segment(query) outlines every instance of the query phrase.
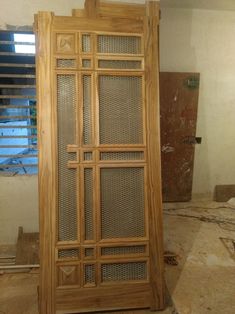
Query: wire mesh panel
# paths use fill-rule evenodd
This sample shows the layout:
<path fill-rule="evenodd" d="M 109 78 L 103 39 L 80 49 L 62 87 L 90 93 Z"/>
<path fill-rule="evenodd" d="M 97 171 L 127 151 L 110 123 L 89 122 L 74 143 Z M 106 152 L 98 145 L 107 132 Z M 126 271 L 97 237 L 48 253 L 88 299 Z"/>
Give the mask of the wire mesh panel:
<path fill-rule="evenodd" d="M 100 181 L 101 187 L 101 233 L 102 239 L 117 238 L 139 237 L 143 237 L 145 233 L 144 204 L 144 169 L 140 167 L 136 168 L 102 168 Z"/>
<path fill-rule="evenodd" d="M 103 144 L 139 144 L 143 143 L 143 119 L 142 112 L 143 114 L 142 95 L 142 77 L 132 76 L 117 76 L 99 75 L 99 97 L 100 143 Z"/>
<path fill-rule="evenodd" d="M 102 247 L 101 250 L 101 254 L 102 256 L 109 255 L 121 255 L 138 254 L 142 254 L 146 252 L 146 246 L 144 245 L 136 245 L 132 246 L 126 246 L 108 247 Z"/>
<path fill-rule="evenodd" d="M 85 248 L 85 257 L 88 258 L 94 258 L 95 254 L 94 253 L 94 248 Z"/>
<path fill-rule="evenodd" d="M 147 278 L 147 266 L 146 262 L 129 262 L 127 263 L 118 263 L 102 264 L 101 269 L 101 278 L 102 282 L 106 282 L 125 281 L 142 280 L 146 280 Z"/>
<path fill-rule="evenodd" d="M 57 67 L 60 68 L 75 68 L 76 66 L 76 60 L 74 59 L 57 59 Z"/>
<path fill-rule="evenodd" d="M 88 53 L 91 52 L 91 36 L 88 34 L 83 34 L 82 37 L 82 52 Z"/>
<path fill-rule="evenodd" d="M 141 61 L 127 60 L 99 60 L 98 62 L 98 66 L 99 68 L 114 69 L 141 69 L 142 65 L 142 63 Z"/>
<path fill-rule="evenodd" d="M 58 258 L 79 258 L 79 249 L 72 248 L 74 249 L 62 249 L 58 250 Z"/>
<path fill-rule="evenodd" d="M 84 171 L 84 209 L 85 229 L 85 240 L 93 240 L 94 237 L 93 232 L 94 234 L 93 211 L 93 172 L 92 168 L 85 168 Z"/>
<path fill-rule="evenodd" d="M 126 54 L 140 54 L 141 52 L 141 37 L 135 36 L 125 36 L 105 35 L 99 35 L 98 38 L 98 52 L 101 53 L 105 53 Z"/>
<path fill-rule="evenodd" d="M 95 266 L 94 264 L 90 264 L 88 265 L 84 265 L 84 284 L 87 285 L 95 285 Z"/>
<path fill-rule="evenodd" d="M 57 109 L 58 131 L 58 205 L 58 232 L 60 241 L 73 240 L 77 240 L 77 212 L 76 189 L 76 169 L 68 169 L 67 165 L 68 161 L 77 156 L 66 152 L 67 145 L 75 142 L 75 122 L 76 98 L 75 75 L 57 75 Z"/>
<path fill-rule="evenodd" d="M 92 161 L 93 157 L 93 153 L 91 152 L 84 152 L 83 158 L 84 156 L 84 161 Z"/>
<path fill-rule="evenodd" d="M 101 160 L 117 160 L 121 161 L 130 160 L 143 160 L 144 158 L 144 153 L 141 151 L 134 151 L 132 152 L 102 152 L 100 155 Z"/>
<path fill-rule="evenodd" d="M 83 59 L 82 62 L 82 67 L 85 68 L 90 68 L 92 64 L 90 59 Z"/>
<path fill-rule="evenodd" d="M 87 145 L 92 143 L 92 118 L 91 99 L 91 76 L 89 75 L 84 75 L 83 78 L 83 142 L 86 146 Z"/>

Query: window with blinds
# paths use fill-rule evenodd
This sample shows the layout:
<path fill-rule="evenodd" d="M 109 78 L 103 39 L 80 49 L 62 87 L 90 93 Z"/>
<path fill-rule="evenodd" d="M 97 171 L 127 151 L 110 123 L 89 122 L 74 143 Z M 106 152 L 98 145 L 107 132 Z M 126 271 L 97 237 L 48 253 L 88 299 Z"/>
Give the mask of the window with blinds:
<path fill-rule="evenodd" d="M 0 33 L 0 175 L 31 174 L 37 173 L 37 122 L 36 99 L 35 72 L 35 39 L 34 34 L 30 33 L 2 31 Z"/>

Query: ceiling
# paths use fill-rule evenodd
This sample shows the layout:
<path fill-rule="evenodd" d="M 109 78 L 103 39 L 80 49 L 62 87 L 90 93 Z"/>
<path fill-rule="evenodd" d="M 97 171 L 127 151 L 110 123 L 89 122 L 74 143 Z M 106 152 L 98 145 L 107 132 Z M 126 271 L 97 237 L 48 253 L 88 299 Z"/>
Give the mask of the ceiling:
<path fill-rule="evenodd" d="M 162 8 L 186 8 L 190 9 L 194 8 L 198 9 L 219 10 L 231 10 L 231 11 L 235 10 L 235 0 L 161 0 L 160 3 Z"/>

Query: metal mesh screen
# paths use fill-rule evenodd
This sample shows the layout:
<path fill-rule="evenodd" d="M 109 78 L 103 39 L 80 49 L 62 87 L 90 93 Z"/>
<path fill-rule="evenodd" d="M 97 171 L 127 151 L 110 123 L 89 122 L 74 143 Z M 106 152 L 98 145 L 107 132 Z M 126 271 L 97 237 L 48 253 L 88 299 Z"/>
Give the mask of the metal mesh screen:
<path fill-rule="evenodd" d="M 79 258 L 79 249 L 60 249 L 62 250 L 58 250 L 58 257 L 61 258 Z"/>
<path fill-rule="evenodd" d="M 84 281 L 85 285 L 88 284 L 95 284 L 95 265 L 93 264 L 89 265 L 85 265 L 84 268 L 85 268 L 84 271 Z"/>
<path fill-rule="evenodd" d="M 98 52 L 101 53 L 107 53 L 126 54 L 140 54 L 141 52 L 141 38 L 136 36 L 121 36 L 99 35 L 98 38 Z"/>
<path fill-rule="evenodd" d="M 134 151 L 132 152 L 103 152 L 100 154 L 101 160 L 124 160 L 122 161 L 129 160 L 143 160 L 144 158 L 144 153 L 141 151 Z"/>
<path fill-rule="evenodd" d="M 91 60 L 89 59 L 83 59 L 82 62 L 82 67 L 86 68 L 90 68 L 91 66 Z"/>
<path fill-rule="evenodd" d="M 91 36 L 87 34 L 83 34 L 85 35 L 82 35 L 82 51 L 87 53 L 91 52 Z"/>
<path fill-rule="evenodd" d="M 70 159 L 71 161 L 71 156 L 66 150 L 67 145 L 75 143 L 75 124 L 76 98 L 75 75 L 57 75 L 57 108 L 58 130 L 58 215 L 59 239 L 60 241 L 73 240 L 77 240 L 77 212 L 76 189 L 76 169 L 68 169 L 67 164 Z"/>
<path fill-rule="evenodd" d="M 147 278 L 147 266 L 146 262 L 130 262 L 128 263 L 120 263 L 102 264 L 101 269 L 101 274 L 102 282 L 119 281 L 123 281 L 142 280 L 146 280 Z"/>
<path fill-rule="evenodd" d="M 123 60 L 99 60 L 98 63 L 99 68 L 116 69 L 141 69 L 142 65 L 141 61 Z"/>
<path fill-rule="evenodd" d="M 105 247 L 101 248 L 101 255 L 123 255 L 134 254 L 138 254 L 145 253 L 146 251 L 146 246 L 144 245 L 137 245 L 135 246 L 128 246 L 110 247 Z"/>
<path fill-rule="evenodd" d="M 85 240 L 93 240 L 93 170 L 90 168 L 85 168 L 84 171 L 84 205 L 85 225 Z"/>
<path fill-rule="evenodd" d="M 76 60 L 74 59 L 57 59 L 57 67 L 60 68 L 75 68 L 76 66 Z"/>
<path fill-rule="evenodd" d="M 101 169 L 101 231 L 102 239 L 114 238 L 137 237 L 143 237 L 145 233 L 144 204 L 144 169 L 140 167 L 136 168 L 105 168 Z"/>
<path fill-rule="evenodd" d="M 113 76 L 101 75 L 99 78 L 99 90 L 100 134 L 100 144 L 139 144 L 143 143 L 143 122 L 142 113 L 143 109 L 142 102 L 142 77 L 126 76 Z"/>
<path fill-rule="evenodd" d="M 93 156 L 92 152 L 85 152 L 84 155 L 84 160 L 87 161 L 92 161 L 93 157 Z"/>
<path fill-rule="evenodd" d="M 85 257 L 94 257 L 94 248 L 85 248 Z"/>
<path fill-rule="evenodd" d="M 91 144 L 92 140 L 92 119 L 91 100 L 91 76 L 89 75 L 84 75 L 83 78 L 83 140 L 85 145 Z"/>

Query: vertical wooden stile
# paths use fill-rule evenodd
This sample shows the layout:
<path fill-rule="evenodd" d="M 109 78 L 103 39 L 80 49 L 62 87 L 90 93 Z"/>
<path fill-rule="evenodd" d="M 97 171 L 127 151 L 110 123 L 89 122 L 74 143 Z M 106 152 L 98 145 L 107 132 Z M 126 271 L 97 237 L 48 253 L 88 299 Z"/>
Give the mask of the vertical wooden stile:
<path fill-rule="evenodd" d="M 43 119 L 38 119 L 38 135 L 39 157 L 39 204 L 40 210 L 39 214 L 40 232 L 40 278 L 39 301 L 39 307 L 40 313 L 46 313 L 51 314 L 55 313 L 55 279 L 56 275 L 55 270 L 55 228 L 57 195 L 56 184 L 56 151 L 54 137 L 55 139 L 55 114 L 53 110 L 53 79 L 51 69 L 51 48 L 52 42 L 51 35 L 53 18 L 54 14 L 50 12 L 38 12 L 36 23 L 37 45 L 37 60 L 36 67 L 40 70 L 37 76 L 37 81 L 38 117 L 47 117 Z"/>
<path fill-rule="evenodd" d="M 160 307 L 160 309 L 164 307 L 164 271 L 163 248 L 162 212 L 161 183 L 161 172 L 158 170 L 161 169 L 160 148 L 160 139 L 159 90 L 159 68 L 158 45 L 159 8 L 159 3 L 152 1 L 148 1 L 146 6 L 145 29 L 144 37 L 145 39 L 145 51 L 146 91 L 147 125 L 147 134 L 148 176 L 149 212 L 150 234 L 150 266 L 151 280 L 153 292 L 153 296 L 151 308 L 154 310 Z"/>

